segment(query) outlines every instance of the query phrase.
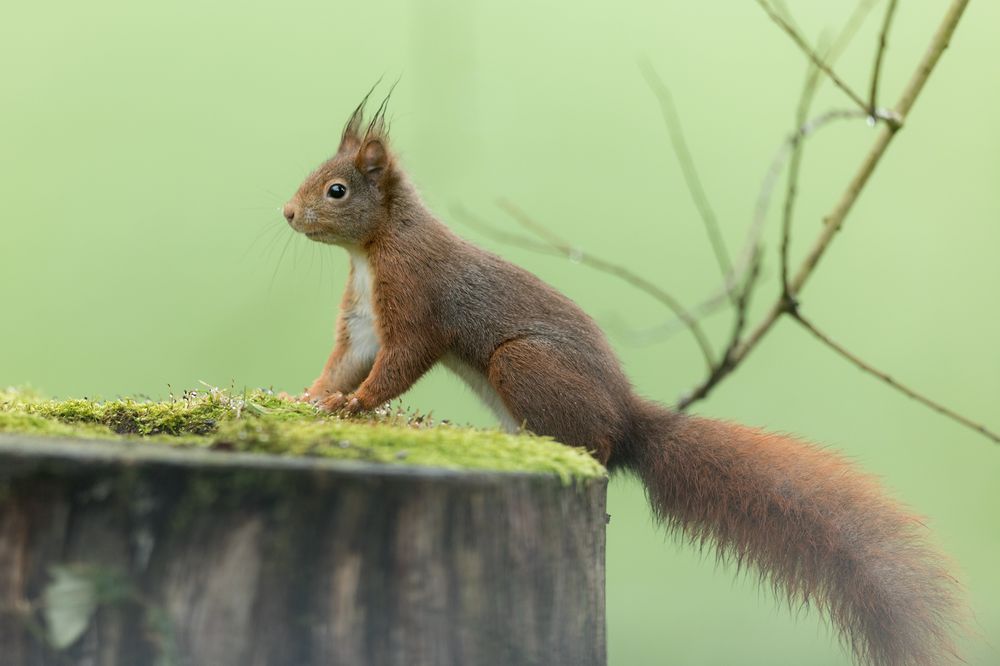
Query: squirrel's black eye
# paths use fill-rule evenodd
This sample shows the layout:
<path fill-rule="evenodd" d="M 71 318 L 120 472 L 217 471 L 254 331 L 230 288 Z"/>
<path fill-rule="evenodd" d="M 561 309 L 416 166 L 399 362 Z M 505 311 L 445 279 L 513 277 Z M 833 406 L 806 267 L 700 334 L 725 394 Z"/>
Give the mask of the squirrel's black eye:
<path fill-rule="evenodd" d="M 330 185 L 327 192 L 327 196 L 334 199 L 341 199 L 347 194 L 347 190 L 346 186 L 340 183 L 335 183 Z"/>

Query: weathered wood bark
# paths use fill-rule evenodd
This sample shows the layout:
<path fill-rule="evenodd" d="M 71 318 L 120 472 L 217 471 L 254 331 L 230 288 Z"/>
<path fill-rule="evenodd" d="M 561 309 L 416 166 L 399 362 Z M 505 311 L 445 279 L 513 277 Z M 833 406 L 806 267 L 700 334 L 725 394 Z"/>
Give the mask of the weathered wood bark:
<path fill-rule="evenodd" d="M 71 442 L 0 435 L 0 660 L 4 665 L 69 664 L 326 665 L 605 664 L 604 586 L 605 480 L 568 485 L 542 475 L 460 472 L 295 459 L 95 442 Z M 50 645 L 45 592 L 52 592 L 53 566 L 66 566 L 81 580 L 94 580 L 98 605 L 81 636 L 61 650 Z"/>

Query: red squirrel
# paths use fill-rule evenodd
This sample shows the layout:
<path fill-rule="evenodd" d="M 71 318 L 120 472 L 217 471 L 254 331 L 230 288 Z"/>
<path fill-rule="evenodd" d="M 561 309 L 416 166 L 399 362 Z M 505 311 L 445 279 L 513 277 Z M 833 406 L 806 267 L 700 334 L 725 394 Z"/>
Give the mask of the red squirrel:
<path fill-rule="evenodd" d="M 456 236 L 427 209 L 389 146 L 384 100 L 366 125 L 363 100 L 345 126 L 337 153 L 308 176 L 282 212 L 292 228 L 312 240 L 347 248 L 352 266 L 340 308 L 335 347 L 321 373 L 302 398 L 327 410 L 351 414 L 375 408 L 401 395 L 437 362 L 443 363 L 469 384 L 509 430 L 523 428 L 587 450 L 612 473 L 625 469 L 643 481 L 655 515 L 665 525 L 698 543 L 713 542 L 721 559 L 754 565 L 789 603 L 813 602 L 827 613 L 859 663 L 886 666 L 927 666 L 958 660 L 952 635 L 960 608 L 957 585 L 940 556 L 926 541 L 919 520 L 883 494 L 876 481 L 839 455 L 813 444 L 736 424 L 683 414 L 637 396 L 600 328 L 574 302 L 532 274 Z"/>

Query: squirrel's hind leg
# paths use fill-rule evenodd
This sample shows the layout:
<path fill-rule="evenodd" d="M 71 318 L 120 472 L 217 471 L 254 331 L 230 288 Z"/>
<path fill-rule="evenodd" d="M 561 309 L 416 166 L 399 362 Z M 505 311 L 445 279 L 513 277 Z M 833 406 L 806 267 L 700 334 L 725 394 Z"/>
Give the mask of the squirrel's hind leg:
<path fill-rule="evenodd" d="M 489 361 L 487 371 L 488 379 L 513 417 L 533 433 L 550 436 L 563 443 L 584 448 L 603 464 L 607 464 L 614 445 L 620 438 L 624 396 L 612 395 L 602 383 L 584 369 L 563 359 L 558 346 L 541 337 L 527 337 L 506 341 L 495 350 Z M 551 409 L 553 399 L 579 405 L 579 409 Z"/>

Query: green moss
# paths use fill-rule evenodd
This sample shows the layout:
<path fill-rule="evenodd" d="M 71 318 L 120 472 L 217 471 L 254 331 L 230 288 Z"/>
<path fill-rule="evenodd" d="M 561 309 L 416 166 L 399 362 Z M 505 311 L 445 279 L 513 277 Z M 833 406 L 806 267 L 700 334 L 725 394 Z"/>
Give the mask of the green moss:
<path fill-rule="evenodd" d="M 73 426 L 54 420 L 28 413 L 3 411 L 0 405 L 0 432 L 19 432 L 49 436 L 68 437 L 97 438 L 114 436 L 113 432 L 102 426 L 87 425 L 83 426 Z"/>
<path fill-rule="evenodd" d="M 52 401 L 31 393 L 12 390 L 0 392 L 0 431 L 67 437 L 149 439 L 176 445 L 276 454 L 357 460 L 384 464 L 544 473 L 555 474 L 564 480 L 602 476 L 607 472 L 582 450 L 568 447 L 547 438 L 435 424 L 429 418 L 386 409 L 361 418 L 344 419 L 316 410 L 313 406 L 281 399 L 267 391 L 255 391 L 242 394 L 211 388 L 204 391 L 187 391 L 182 396 L 161 402 L 126 399 L 107 401 L 83 399 Z"/>

